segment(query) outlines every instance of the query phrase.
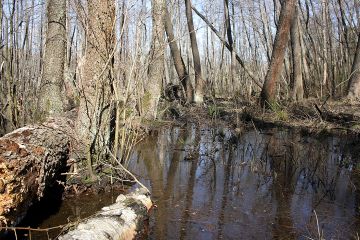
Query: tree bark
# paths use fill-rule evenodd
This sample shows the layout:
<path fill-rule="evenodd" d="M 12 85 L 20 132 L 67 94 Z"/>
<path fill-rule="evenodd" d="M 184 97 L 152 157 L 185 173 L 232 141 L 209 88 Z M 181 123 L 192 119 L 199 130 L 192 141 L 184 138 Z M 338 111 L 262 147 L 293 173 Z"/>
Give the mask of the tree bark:
<path fill-rule="evenodd" d="M 192 14 L 192 5 L 191 0 L 185 0 L 186 13 L 188 29 L 189 31 L 191 44 L 193 59 L 195 75 L 195 94 L 194 99 L 195 103 L 202 103 L 204 100 L 204 81 L 202 76 L 201 63 L 200 56 L 198 48 L 196 33 L 194 26 Z"/>
<path fill-rule="evenodd" d="M 70 240 L 85 239 L 89 240 L 110 239 L 124 240 L 133 239 L 137 236 L 138 231 L 144 230 L 144 222 L 148 217 L 148 212 L 152 205 L 152 202 L 148 194 L 141 190 L 128 195 L 119 195 L 115 203 L 109 206 L 105 207 L 94 216 L 81 223 L 74 229 L 64 235 L 59 237 L 59 240 Z"/>
<path fill-rule="evenodd" d="M 191 83 L 190 78 L 180 51 L 177 44 L 174 34 L 172 22 L 170 17 L 169 14 L 167 7 L 165 9 L 165 16 L 164 20 L 166 33 L 167 34 L 168 42 L 170 47 L 171 53 L 174 63 L 175 68 L 180 81 L 186 93 L 186 99 L 188 103 L 194 102 L 193 101 L 193 95 L 194 95 L 193 91 L 194 91 Z"/>
<path fill-rule="evenodd" d="M 260 101 L 262 106 L 266 105 L 271 104 L 276 101 L 276 85 L 277 81 L 280 77 L 284 58 L 290 30 L 291 23 L 295 12 L 296 0 L 285 0 L 281 9 L 279 20 L 279 24 L 274 43 L 271 60 L 269 64 L 269 68 L 265 78 L 265 81 L 261 92 Z"/>
<path fill-rule="evenodd" d="M 353 62 L 350 79 L 348 87 L 348 93 L 347 97 L 350 99 L 359 99 L 360 97 L 360 31 L 358 34 L 358 39 L 356 51 L 355 56 Z"/>
<path fill-rule="evenodd" d="M 164 75 L 164 49 L 165 45 L 164 34 L 164 21 L 165 0 L 152 0 L 152 36 L 148 70 L 148 77 L 149 77 L 147 85 L 148 86 L 144 93 L 142 105 L 142 113 L 145 119 L 151 120 L 156 119 L 157 115 L 157 108 L 161 93 L 161 88 L 162 82 Z"/>
<path fill-rule="evenodd" d="M 72 127 L 72 123 L 69 119 L 63 118 L 51 118 L 41 125 L 32 125 L 18 129 L 0 138 L 0 226 L 12 226 L 17 224 L 25 215 L 32 203 L 43 196 L 44 192 L 54 181 L 60 172 L 66 165 L 69 153 Z"/>
<path fill-rule="evenodd" d="M 86 32 L 86 48 L 82 66 L 80 68 L 80 103 L 76 125 L 76 129 L 80 138 L 84 141 L 86 147 L 89 171 L 92 176 L 92 159 L 96 151 L 101 151 L 111 144 L 110 138 L 112 111 L 110 111 L 111 89 L 113 78 L 113 65 L 115 38 L 114 28 L 115 16 L 115 2 L 112 0 L 88 0 L 88 20 Z"/>
<path fill-rule="evenodd" d="M 64 82 L 64 71 L 66 55 L 66 44 L 67 40 L 66 33 L 66 0 L 48 0 L 47 5 L 47 34 L 45 46 L 45 50 L 42 80 L 42 85 L 40 91 L 40 110 L 47 116 L 53 116 L 61 114 L 64 109 L 62 98 L 62 90 Z"/>
<path fill-rule="evenodd" d="M 299 101 L 303 100 L 304 92 L 303 84 L 302 67 L 302 57 L 300 39 L 299 24 L 298 11 L 298 7 L 296 4 L 295 15 L 291 25 L 291 35 L 292 57 L 292 64 L 293 68 L 291 83 L 291 97 L 293 101 Z"/>

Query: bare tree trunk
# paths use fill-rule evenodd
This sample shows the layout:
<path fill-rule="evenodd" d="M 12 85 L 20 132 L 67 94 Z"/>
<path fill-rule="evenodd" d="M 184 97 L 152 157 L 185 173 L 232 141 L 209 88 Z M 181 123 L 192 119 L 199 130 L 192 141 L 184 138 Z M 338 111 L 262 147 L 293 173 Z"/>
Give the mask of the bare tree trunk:
<path fill-rule="evenodd" d="M 358 33 L 358 39 L 356 51 L 355 56 L 353 62 L 350 79 L 348 87 L 348 93 L 347 97 L 350 99 L 359 99 L 360 97 L 360 33 Z"/>
<path fill-rule="evenodd" d="M 292 100 L 296 101 L 300 101 L 303 100 L 304 92 L 303 84 L 302 67 L 302 57 L 301 50 L 299 26 L 298 10 L 298 6 L 296 4 L 295 15 L 291 25 L 291 35 L 292 55 L 292 59 L 293 69 L 291 83 L 292 91 L 291 96 L 292 94 Z"/>
<path fill-rule="evenodd" d="M 67 40 L 66 33 L 66 0 L 48 0 L 47 4 L 47 34 L 46 38 L 43 70 L 42 81 L 42 85 L 40 91 L 40 103 L 39 103 L 41 111 L 46 115 L 54 116 L 62 113 L 64 109 L 62 97 L 62 90 L 64 82 L 64 72 L 66 53 L 66 44 Z"/>
<path fill-rule="evenodd" d="M 234 91 L 234 64 L 235 60 L 234 43 L 232 32 L 230 17 L 229 5 L 229 1 L 228 0 L 224 0 L 225 23 L 227 36 L 228 42 L 232 50 L 231 51 L 231 56 L 230 77 L 229 75 L 230 81 L 230 86 L 233 93 Z"/>
<path fill-rule="evenodd" d="M 159 100 L 161 93 L 161 86 L 164 75 L 164 49 L 165 45 L 164 36 L 164 9 L 166 5 L 164 0 L 152 0 L 152 36 L 148 70 L 148 78 L 147 88 L 144 93 L 142 105 L 142 113 L 145 118 L 151 120 L 157 118 L 157 109 Z"/>
<path fill-rule="evenodd" d="M 204 100 L 204 81 L 202 76 L 200 54 L 198 48 L 196 33 L 194 26 L 192 12 L 192 5 L 191 0 L 185 0 L 186 13 L 188 29 L 189 31 L 191 44 L 193 59 L 195 75 L 195 94 L 194 99 L 195 103 L 202 103 Z"/>
<path fill-rule="evenodd" d="M 323 93 L 323 86 L 324 88 L 327 84 L 328 80 L 328 67 L 327 60 L 328 56 L 327 49 L 327 39 L 326 34 L 327 36 L 327 31 L 325 27 L 326 25 L 326 18 L 327 0 L 322 0 L 322 19 L 323 27 L 322 25 L 323 43 L 323 78 L 320 86 L 321 86 L 320 96 L 322 97 Z"/>
<path fill-rule="evenodd" d="M 106 150 L 106 145 L 110 145 L 110 127 L 111 113 L 110 109 L 111 87 L 113 79 L 112 73 L 115 41 L 114 27 L 115 17 L 115 4 L 113 0 L 88 0 L 88 19 L 86 33 L 86 43 L 85 54 L 81 68 L 80 81 L 80 86 L 81 90 L 80 97 L 80 105 L 77 118 L 76 129 L 80 137 L 86 145 L 87 156 L 89 172 L 93 176 L 92 167 L 94 154 L 96 151 L 100 152 Z"/>
<path fill-rule="evenodd" d="M 168 41 L 170 48 L 176 71 L 178 75 L 180 81 L 186 93 L 186 98 L 188 103 L 191 103 L 193 100 L 193 87 L 192 87 L 189 75 L 179 49 L 174 35 L 172 22 L 170 17 L 169 14 L 167 7 L 165 9 L 165 16 L 164 20 L 165 24 L 165 28 L 168 39 Z"/>
<path fill-rule="evenodd" d="M 275 38 L 269 70 L 266 75 L 264 84 L 261 93 L 261 105 L 264 106 L 272 103 L 276 101 L 276 84 L 281 74 L 283 60 L 285 55 L 286 47 L 288 43 L 288 39 L 290 31 L 291 24 L 295 11 L 296 4 L 297 0 L 284 0 L 284 2 L 280 12 L 279 25 Z"/>

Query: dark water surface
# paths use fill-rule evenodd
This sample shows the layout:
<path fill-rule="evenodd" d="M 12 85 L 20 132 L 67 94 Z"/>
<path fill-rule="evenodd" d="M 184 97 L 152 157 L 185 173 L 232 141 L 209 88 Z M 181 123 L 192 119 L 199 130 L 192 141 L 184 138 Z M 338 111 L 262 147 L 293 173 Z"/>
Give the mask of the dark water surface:
<path fill-rule="evenodd" d="M 234 134 L 226 129 L 197 128 L 193 125 L 186 128 L 163 129 L 148 138 L 138 146 L 128 165 L 129 169 L 134 173 L 151 189 L 153 199 L 157 206 L 152 215 L 150 223 L 150 239 L 319 239 L 319 231 L 325 239 L 356 239 L 360 231 L 360 183 L 359 179 L 360 159 L 360 144 L 353 139 L 330 137 L 311 137 L 275 129 L 257 132 L 257 130 Z"/>

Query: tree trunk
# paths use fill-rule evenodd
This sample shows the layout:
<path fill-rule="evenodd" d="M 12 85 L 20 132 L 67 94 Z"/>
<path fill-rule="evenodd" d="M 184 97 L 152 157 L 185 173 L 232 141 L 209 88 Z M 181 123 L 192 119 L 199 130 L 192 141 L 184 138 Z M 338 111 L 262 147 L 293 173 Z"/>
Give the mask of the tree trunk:
<path fill-rule="evenodd" d="M 194 102 L 193 101 L 193 88 L 190 79 L 189 75 L 179 49 L 174 35 L 172 22 L 170 17 L 169 14 L 167 7 L 165 9 L 165 19 L 164 17 L 165 28 L 171 52 L 172 57 L 174 62 L 174 65 L 180 81 L 186 93 L 186 98 L 188 103 Z"/>
<path fill-rule="evenodd" d="M 52 118 L 41 125 L 32 125 L 18 129 L 0 138 L 0 226 L 12 226 L 17 224 L 25 215 L 29 207 L 33 202 L 42 197 L 44 192 L 53 182 L 66 164 L 68 157 L 70 145 L 72 125 L 70 120 L 63 118 L 52 119 Z"/>
<path fill-rule="evenodd" d="M 279 20 L 279 24 L 274 43 L 271 60 L 269 64 L 269 68 L 265 78 L 265 81 L 262 89 L 260 99 L 262 107 L 263 106 L 270 104 L 276 101 L 276 85 L 277 81 L 280 77 L 284 58 L 290 30 L 291 23 L 295 12 L 296 0 L 285 0 L 281 9 Z"/>
<path fill-rule="evenodd" d="M 106 207 L 103 207 L 96 215 L 89 218 L 82 222 L 74 229 L 64 235 L 59 237 L 59 240 L 70 240 L 85 239 L 89 240 L 110 239 L 122 240 L 135 239 L 138 232 L 144 229 L 143 226 L 148 217 L 148 211 L 152 205 L 151 199 L 144 190 L 140 190 L 128 195 L 121 195 L 116 199 L 116 203 Z"/>
<path fill-rule="evenodd" d="M 197 43 L 196 30 L 195 32 L 192 14 L 191 0 L 185 0 L 186 13 L 188 28 L 189 31 L 191 44 L 193 59 L 195 75 L 195 94 L 194 99 L 195 103 L 202 103 L 204 99 L 204 81 L 202 76 L 201 63 L 200 56 Z"/>
<path fill-rule="evenodd" d="M 64 72 L 66 53 L 66 44 L 67 40 L 66 33 L 66 0 L 48 0 L 47 5 L 47 33 L 45 46 L 44 65 L 43 67 L 42 84 L 40 91 L 40 110 L 47 116 L 53 116 L 61 114 L 64 109 L 62 98 L 62 90 L 64 82 Z"/>
<path fill-rule="evenodd" d="M 157 109 L 159 100 L 161 93 L 161 86 L 164 75 L 164 49 L 165 45 L 164 36 L 164 16 L 165 0 L 152 0 L 152 36 L 148 70 L 148 77 L 149 77 L 147 85 L 148 86 L 144 93 L 142 105 L 142 113 L 145 119 L 151 120 L 157 118 Z"/>
<path fill-rule="evenodd" d="M 303 84 L 302 67 L 302 57 L 300 41 L 299 23 L 298 12 L 298 6 L 296 6 L 294 18 L 291 25 L 291 36 L 292 56 L 292 60 L 293 70 L 291 82 L 291 95 L 293 101 L 299 101 L 303 100 L 304 92 Z"/>
<path fill-rule="evenodd" d="M 347 97 L 350 99 L 359 99 L 360 97 L 360 32 L 358 35 L 358 39 L 356 51 L 355 56 L 353 62 L 350 79 L 348 87 L 348 93 Z"/>
<path fill-rule="evenodd" d="M 113 78 L 113 63 L 115 39 L 114 27 L 115 17 L 115 4 L 113 0 L 88 0 L 88 20 L 86 32 L 87 33 L 85 54 L 81 68 L 80 79 L 80 104 L 76 126 L 79 138 L 83 140 L 86 146 L 88 165 L 91 176 L 92 174 L 92 167 L 93 162 L 92 157 L 96 151 L 100 152 L 111 144 L 110 135 L 112 112 L 110 109 L 111 89 Z"/>

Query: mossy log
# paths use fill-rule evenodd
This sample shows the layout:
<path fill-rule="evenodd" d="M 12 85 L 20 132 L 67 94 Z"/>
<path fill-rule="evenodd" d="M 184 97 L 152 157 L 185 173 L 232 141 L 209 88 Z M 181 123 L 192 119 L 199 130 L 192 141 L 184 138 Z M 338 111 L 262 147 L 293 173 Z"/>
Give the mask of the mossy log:
<path fill-rule="evenodd" d="M 115 203 L 104 208 L 92 217 L 78 224 L 76 228 L 70 231 L 64 235 L 59 237 L 59 240 L 107 240 L 111 239 L 118 240 L 124 240 L 133 239 L 137 236 L 138 232 L 145 229 L 144 224 L 148 217 L 148 212 L 152 205 L 152 202 L 149 195 L 146 190 L 141 189 L 134 192 L 134 193 L 127 195 L 119 195 Z"/>
<path fill-rule="evenodd" d="M 51 118 L 41 125 L 32 125 L 18 129 L 0 138 L 0 226 L 14 226 L 22 220 L 31 204 L 42 197 L 46 188 L 52 185 L 57 176 L 66 164 L 68 158 L 71 139 L 70 134 L 73 128 L 71 120 L 64 118 Z"/>

